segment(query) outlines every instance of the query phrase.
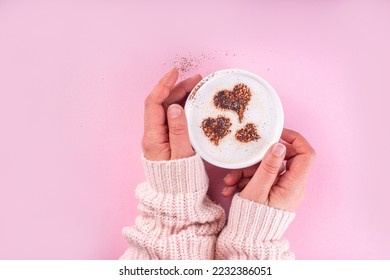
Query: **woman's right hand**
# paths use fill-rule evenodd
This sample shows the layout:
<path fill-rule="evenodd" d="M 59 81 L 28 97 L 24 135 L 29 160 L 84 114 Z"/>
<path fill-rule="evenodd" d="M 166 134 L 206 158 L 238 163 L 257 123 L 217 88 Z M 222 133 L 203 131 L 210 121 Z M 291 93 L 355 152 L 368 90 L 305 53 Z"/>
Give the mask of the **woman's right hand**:
<path fill-rule="evenodd" d="M 260 164 L 240 170 L 232 170 L 224 179 L 226 186 L 221 195 L 230 196 L 238 189 L 242 189 L 240 196 L 243 198 L 267 205 L 271 207 L 292 212 L 299 206 L 303 199 L 305 191 L 305 185 L 315 159 L 316 154 L 314 150 L 305 138 L 297 132 L 285 128 L 281 137 L 284 143 L 276 143 L 270 147 Z M 284 159 L 286 162 L 286 169 L 284 173 L 280 174 Z"/>

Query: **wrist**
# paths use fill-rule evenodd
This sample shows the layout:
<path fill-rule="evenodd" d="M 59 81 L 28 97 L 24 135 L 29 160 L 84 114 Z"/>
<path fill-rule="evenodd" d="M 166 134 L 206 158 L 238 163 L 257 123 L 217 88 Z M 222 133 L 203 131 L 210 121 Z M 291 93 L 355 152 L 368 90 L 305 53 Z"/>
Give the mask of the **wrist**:
<path fill-rule="evenodd" d="M 170 153 L 169 149 L 164 149 L 156 150 L 155 148 L 153 149 L 143 141 L 142 143 L 143 159 L 145 159 L 149 161 L 158 161 L 169 160 L 170 158 Z"/>
<path fill-rule="evenodd" d="M 150 187 L 160 192 L 171 193 L 177 193 L 194 192 L 203 189 L 207 189 L 208 185 L 208 179 L 203 162 L 199 155 L 196 154 L 187 158 L 171 160 L 165 160 L 155 161 L 149 160 L 143 155 L 142 159 L 146 178 L 150 185 Z"/>
<path fill-rule="evenodd" d="M 295 216 L 295 213 L 277 209 L 252 201 L 246 199 L 241 197 L 240 194 L 236 194 L 233 198 L 230 210 L 228 227 L 238 239 L 241 236 L 250 236 L 255 239 L 260 241 L 279 240 L 282 236 Z"/>

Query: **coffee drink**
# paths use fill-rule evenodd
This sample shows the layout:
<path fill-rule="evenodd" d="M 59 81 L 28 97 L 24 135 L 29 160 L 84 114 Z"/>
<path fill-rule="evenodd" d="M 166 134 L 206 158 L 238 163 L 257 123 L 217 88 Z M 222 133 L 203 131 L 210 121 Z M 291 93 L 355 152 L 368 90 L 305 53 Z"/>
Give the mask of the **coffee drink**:
<path fill-rule="evenodd" d="M 197 84 L 188 97 L 185 108 L 188 124 L 190 139 L 194 149 L 203 159 L 214 165 L 231 169 L 247 167 L 261 161 L 265 153 L 271 145 L 279 140 L 283 127 L 283 109 L 279 97 L 270 84 L 256 74 L 240 69 L 226 69 L 210 74 Z"/>

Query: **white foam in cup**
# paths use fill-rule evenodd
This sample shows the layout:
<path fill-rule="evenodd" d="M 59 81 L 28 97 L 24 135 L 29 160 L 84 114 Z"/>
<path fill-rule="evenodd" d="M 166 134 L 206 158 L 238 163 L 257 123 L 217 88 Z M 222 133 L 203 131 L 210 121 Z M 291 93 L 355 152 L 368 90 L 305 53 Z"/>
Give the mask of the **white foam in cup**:
<path fill-rule="evenodd" d="M 205 160 L 213 165 L 225 168 L 234 169 L 242 168 L 250 166 L 261 161 L 269 147 L 274 143 L 279 141 L 283 128 L 284 116 L 281 102 L 276 92 L 268 82 L 259 76 L 249 71 L 238 69 L 225 69 L 211 74 L 206 77 L 195 86 L 188 98 L 185 107 L 185 111 L 188 123 L 189 133 L 191 143 L 195 151 Z M 216 107 L 213 100 L 215 95 L 222 90 L 232 90 L 234 86 L 241 83 L 248 86 L 252 94 L 251 98 L 243 114 L 243 120 L 239 123 L 239 118 L 237 113 L 231 110 L 224 110 Z M 202 128 L 202 121 L 208 118 L 216 118 L 222 116 L 229 119 L 232 124 L 229 129 L 231 132 L 221 139 L 217 145 L 208 138 Z M 244 142 L 238 141 L 235 136 L 237 131 L 241 129 L 248 123 L 254 123 L 260 139 L 254 141 Z"/>

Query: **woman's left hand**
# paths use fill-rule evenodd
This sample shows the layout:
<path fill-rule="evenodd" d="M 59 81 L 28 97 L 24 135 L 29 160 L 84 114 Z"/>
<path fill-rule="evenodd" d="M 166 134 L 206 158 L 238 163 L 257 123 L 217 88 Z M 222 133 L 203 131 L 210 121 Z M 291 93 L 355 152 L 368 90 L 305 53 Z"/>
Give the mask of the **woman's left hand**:
<path fill-rule="evenodd" d="M 195 154 L 191 146 L 188 134 L 187 123 L 183 108 L 187 95 L 201 79 L 201 75 L 196 75 L 180 82 L 176 84 L 178 77 L 178 70 L 175 68 L 164 75 L 152 91 L 145 101 L 144 132 L 142 143 L 143 152 L 146 159 L 155 161 L 164 160 L 170 160 L 189 157 Z"/>

